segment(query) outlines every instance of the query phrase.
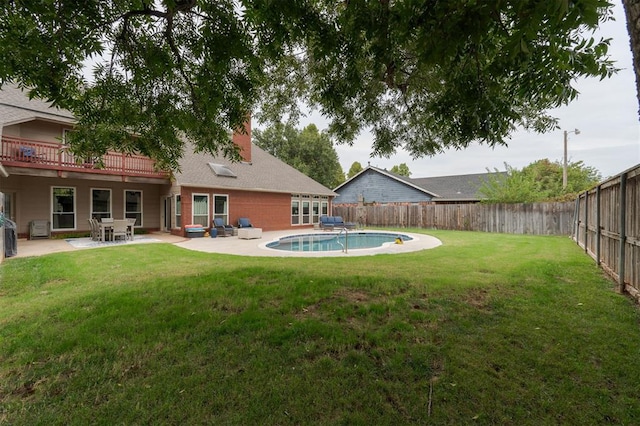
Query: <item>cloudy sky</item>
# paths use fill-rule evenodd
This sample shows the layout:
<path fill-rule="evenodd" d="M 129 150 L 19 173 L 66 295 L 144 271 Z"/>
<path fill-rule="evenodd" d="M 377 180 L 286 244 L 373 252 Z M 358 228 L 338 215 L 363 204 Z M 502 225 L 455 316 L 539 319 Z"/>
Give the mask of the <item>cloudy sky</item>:
<path fill-rule="evenodd" d="M 552 115 L 558 118 L 561 129 L 545 134 L 540 134 L 521 131 L 513 134 L 508 146 L 493 149 L 476 144 L 463 151 L 450 150 L 436 156 L 413 159 L 405 152 L 401 151 L 389 158 L 370 157 L 372 139 L 370 134 L 362 133 L 353 146 L 341 145 L 336 147 L 343 170 L 347 173 L 353 162 L 358 161 L 364 167 L 369 163 L 374 166 L 388 169 L 398 164 L 407 163 L 412 178 L 478 173 L 496 169 L 503 170 L 505 162 L 512 167 L 521 168 L 539 159 L 548 158 L 553 161 L 563 161 L 563 130 L 572 131 L 579 128 L 580 134 L 570 133 L 568 139 L 568 161 L 583 161 L 586 165 L 594 167 L 605 177 L 612 176 L 640 163 L 640 124 L 638 118 L 638 103 L 635 93 L 635 80 L 624 11 L 619 2 L 615 2 L 615 21 L 604 23 L 599 34 L 612 40 L 609 53 L 611 57 L 622 70 L 612 78 L 601 81 L 596 78 L 577 82 L 576 86 L 580 93 L 579 97 L 569 105 L 552 111 Z M 302 126 L 313 122 L 321 129 L 326 128 L 326 120 L 315 113 L 300 121 Z"/>

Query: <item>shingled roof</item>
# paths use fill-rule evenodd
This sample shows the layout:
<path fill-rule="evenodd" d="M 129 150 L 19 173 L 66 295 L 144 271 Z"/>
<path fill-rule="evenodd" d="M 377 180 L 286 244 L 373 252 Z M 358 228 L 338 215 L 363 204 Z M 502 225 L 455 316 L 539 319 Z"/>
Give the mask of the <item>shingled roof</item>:
<path fill-rule="evenodd" d="M 181 170 L 175 174 L 177 184 L 181 186 L 187 186 L 207 188 L 217 188 L 298 194 L 309 194 L 325 196 L 336 196 L 336 193 L 253 144 L 252 145 L 252 162 L 233 162 L 221 156 L 215 156 L 204 153 L 194 153 L 189 144 L 179 164 Z M 235 177 L 216 174 L 209 163 L 224 166 L 233 173 Z"/>
<path fill-rule="evenodd" d="M 483 184 L 488 179 L 489 175 L 494 175 L 494 173 L 480 173 L 478 174 L 455 175 L 436 177 L 420 178 L 410 179 L 414 184 L 435 193 L 439 196 L 433 201 L 474 201 L 483 199 L 479 191 Z"/>
<path fill-rule="evenodd" d="M 412 178 L 399 175 L 389 171 L 370 166 L 368 167 L 403 182 L 408 185 L 422 189 L 423 191 L 434 196 L 433 201 L 476 201 L 482 198 L 479 191 L 490 175 L 494 175 L 494 173 L 485 173 L 419 178 Z M 498 172 L 498 174 L 506 174 L 503 172 Z"/>
<path fill-rule="evenodd" d="M 2 90 L 0 90 L 0 125 L 4 126 L 16 124 L 36 119 L 73 124 L 75 121 L 73 114 L 66 110 L 52 107 L 50 103 L 37 98 L 29 99 L 27 92 L 19 88 L 17 85 L 8 83 L 2 86 Z"/>
<path fill-rule="evenodd" d="M 356 175 L 336 188 L 335 191 L 339 193 L 340 188 L 346 185 L 368 170 L 372 170 L 420 191 L 431 197 L 431 201 L 436 202 L 461 202 L 480 201 L 482 197 L 479 191 L 483 184 L 491 175 L 495 175 L 495 173 L 484 173 L 421 178 L 412 178 L 399 175 L 384 169 L 369 166 Z M 496 172 L 500 175 L 506 175 L 506 172 Z"/>
<path fill-rule="evenodd" d="M 368 170 L 374 170 L 379 173 L 401 182 L 418 190 L 419 191 L 423 192 L 430 197 L 439 197 L 440 195 L 435 191 L 430 188 L 425 187 L 419 184 L 409 177 L 400 175 L 396 173 L 391 172 L 386 169 L 381 169 L 377 167 L 371 166 L 367 166 L 361 171 L 350 179 L 340 184 L 335 190 L 336 191 L 346 184 L 360 175 L 365 173 Z"/>

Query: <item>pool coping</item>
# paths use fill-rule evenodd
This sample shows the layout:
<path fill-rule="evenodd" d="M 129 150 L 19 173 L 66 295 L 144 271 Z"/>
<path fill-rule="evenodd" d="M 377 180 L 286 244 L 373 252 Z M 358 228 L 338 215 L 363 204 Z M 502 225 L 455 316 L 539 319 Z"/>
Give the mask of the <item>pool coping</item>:
<path fill-rule="evenodd" d="M 276 241 L 281 238 L 298 235 L 327 234 L 337 234 L 339 231 L 305 230 L 270 231 L 264 232 L 261 239 L 244 240 L 236 237 L 212 238 L 194 238 L 179 242 L 174 245 L 190 250 L 211 253 L 227 254 L 249 256 L 282 257 L 347 257 L 368 256 L 382 254 L 392 254 L 413 252 L 435 248 L 443 244 L 440 240 L 427 234 L 420 234 L 382 229 L 368 229 L 349 232 L 370 233 L 395 233 L 409 236 L 413 239 L 402 244 L 386 243 L 381 247 L 365 249 L 352 249 L 345 253 L 341 251 L 306 252 L 283 251 L 264 247 L 269 243 Z"/>

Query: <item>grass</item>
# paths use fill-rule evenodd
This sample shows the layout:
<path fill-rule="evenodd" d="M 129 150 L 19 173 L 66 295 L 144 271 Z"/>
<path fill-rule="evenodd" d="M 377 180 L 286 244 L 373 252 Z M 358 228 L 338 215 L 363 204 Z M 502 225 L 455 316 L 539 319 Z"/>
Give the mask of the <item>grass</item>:
<path fill-rule="evenodd" d="M 0 422 L 13 425 L 56 424 L 500 424 L 640 424 L 640 370 L 635 366 L 640 352 L 639 311 L 632 301 L 613 292 L 614 286 L 568 238 L 519 236 L 461 232 L 429 231 L 445 243 L 441 247 L 423 252 L 355 258 L 258 258 L 190 252 L 165 243 L 67 252 L 35 258 L 7 259 L 0 268 Z"/>

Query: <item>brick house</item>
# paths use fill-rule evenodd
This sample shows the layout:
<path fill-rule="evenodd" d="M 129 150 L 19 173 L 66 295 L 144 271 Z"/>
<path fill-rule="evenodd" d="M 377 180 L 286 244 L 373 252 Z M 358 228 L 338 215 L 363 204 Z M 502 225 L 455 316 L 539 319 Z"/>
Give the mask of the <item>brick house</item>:
<path fill-rule="evenodd" d="M 148 231 L 163 231 L 184 236 L 184 225 L 196 223 L 209 227 L 215 216 L 235 226 L 239 217 L 249 217 L 254 226 L 270 231 L 314 226 L 321 214 L 329 214 L 334 192 L 259 148 L 251 142 L 250 122 L 246 134 L 234 134 L 233 139 L 241 148 L 243 162 L 233 163 L 223 157 L 194 152 L 188 149 L 181 160 L 179 171 L 157 171 L 151 159 L 143 156 L 109 152 L 99 166 L 90 159 L 76 158 L 64 148 L 65 133 L 73 129 L 74 117 L 70 112 L 54 108 L 44 101 L 28 98 L 26 94 L 14 85 L 5 85 L 0 92 L 0 192 L 4 194 L 4 210 L 6 217 L 16 222 L 18 235 L 22 237 L 28 236 L 33 223 L 49 222 L 51 234 L 89 233 L 88 219 L 92 217 L 136 218 L 136 227 Z"/>

